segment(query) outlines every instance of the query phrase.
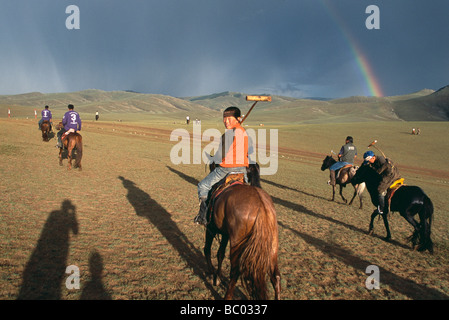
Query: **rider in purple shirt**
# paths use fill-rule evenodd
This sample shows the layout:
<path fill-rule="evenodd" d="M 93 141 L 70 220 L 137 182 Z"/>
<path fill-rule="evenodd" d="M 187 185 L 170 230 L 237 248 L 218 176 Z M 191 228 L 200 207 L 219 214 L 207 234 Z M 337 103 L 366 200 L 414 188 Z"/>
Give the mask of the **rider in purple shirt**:
<path fill-rule="evenodd" d="M 74 106 L 70 104 L 68 107 L 69 111 L 66 112 L 63 117 L 62 121 L 64 128 L 66 131 L 66 135 L 72 132 L 80 131 L 81 129 L 81 120 L 79 114 L 75 111 L 74 110 Z"/>
<path fill-rule="evenodd" d="M 74 112 L 74 107 L 71 103 L 68 106 L 69 111 L 66 112 L 63 117 L 62 120 L 63 127 L 58 134 L 58 145 L 61 149 L 62 147 L 62 139 L 64 139 L 69 133 L 76 132 L 81 130 L 81 120 L 79 115 L 75 110 Z"/>
<path fill-rule="evenodd" d="M 48 106 L 46 105 L 44 109 L 43 109 L 41 113 L 42 117 L 40 121 L 39 122 L 39 129 L 41 129 L 41 126 L 44 120 L 46 120 L 50 122 L 50 130 L 51 132 L 52 124 L 52 115 L 51 111 L 50 111 Z"/>

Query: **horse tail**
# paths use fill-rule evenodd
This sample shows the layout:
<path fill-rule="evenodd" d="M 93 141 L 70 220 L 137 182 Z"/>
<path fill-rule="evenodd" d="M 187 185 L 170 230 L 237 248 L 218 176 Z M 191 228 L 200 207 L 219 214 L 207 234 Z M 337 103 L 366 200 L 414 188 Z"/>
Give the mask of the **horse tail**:
<path fill-rule="evenodd" d="M 81 168 L 81 161 L 83 153 L 82 135 L 78 135 L 76 136 L 75 137 L 75 145 L 77 150 L 77 154 L 75 163 L 75 167 Z"/>
<path fill-rule="evenodd" d="M 255 221 L 251 232 L 241 245 L 241 252 L 239 262 L 239 267 L 243 285 L 253 300 L 264 300 L 268 299 L 266 275 L 267 277 L 268 272 L 277 269 L 278 233 L 278 229 L 275 209 L 270 197 L 261 189 L 256 189 L 261 201 Z"/>
<path fill-rule="evenodd" d="M 422 229 L 424 239 L 422 244 L 420 247 L 420 251 L 429 250 L 429 252 L 433 253 L 433 243 L 431 239 L 431 227 L 433 219 L 434 206 L 430 198 L 426 195 L 424 195 L 423 204 L 420 214 L 420 218 L 422 222 L 422 226 L 423 230 Z"/>

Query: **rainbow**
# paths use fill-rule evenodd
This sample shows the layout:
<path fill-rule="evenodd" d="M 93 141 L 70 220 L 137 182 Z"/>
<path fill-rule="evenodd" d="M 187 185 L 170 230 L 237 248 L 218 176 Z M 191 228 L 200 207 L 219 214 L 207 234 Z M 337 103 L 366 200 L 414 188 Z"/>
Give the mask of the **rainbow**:
<path fill-rule="evenodd" d="M 384 95 L 382 89 L 366 56 L 358 45 L 354 38 L 351 34 L 345 22 L 339 15 L 337 10 L 331 5 L 330 1 L 325 0 L 321 0 L 321 2 L 328 13 L 336 23 L 343 35 L 348 44 L 355 59 L 358 68 L 361 74 L 364 79 L 367 89 L 370 95 L 377 97 L 383 97 Z"/>

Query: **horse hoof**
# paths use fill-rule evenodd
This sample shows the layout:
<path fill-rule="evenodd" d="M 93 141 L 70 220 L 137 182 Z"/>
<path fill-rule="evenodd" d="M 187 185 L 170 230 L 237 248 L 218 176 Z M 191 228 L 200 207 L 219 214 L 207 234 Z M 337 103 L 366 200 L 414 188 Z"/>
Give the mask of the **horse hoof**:
<path fill-rule="evenodd" d="M 384 238 L 384 241 L 389 242 L 391 241 L 391 237 L 388 237 L 388 236 Z"/>
<path fill-rule="evenodd" d="M 369 230 L 368 235 L 373 236 L 374 232 L 373 230 Z"/>

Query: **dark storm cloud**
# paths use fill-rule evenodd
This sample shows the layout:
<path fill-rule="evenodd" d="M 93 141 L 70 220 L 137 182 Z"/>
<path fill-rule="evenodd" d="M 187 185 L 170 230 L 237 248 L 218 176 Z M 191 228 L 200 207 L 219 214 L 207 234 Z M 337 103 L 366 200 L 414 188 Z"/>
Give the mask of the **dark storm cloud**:
<path fill-rule="evenodd" d="M 447 84 L 449 64 L 447 57 L 448 43 L 445 39 L 449 31 L 445 18 L 449 8 L 447 1 L 410 1 L 306 0 L 204 0 L 58 1 L 54 0 L 32 1 L 3 1 L 0 5 L 0 39 L 2 47 L 0 94 L 36 91 L 47 92 L 72 91 L 93 88 L 108 90 L 131 90 L 180 96 L 191 96 L 224 91 L 259 92 L 305 97 L 310 96 L 334 97 L 369 94 L 347 38 L 339 22 L 344 22 L 347 32 L 362 49 L 386 95 L 399 94 L 428 87 L 434 89 Z M 365 8 L 372 3 L 380 7 L 381 29 L 368 31 L 365 26 Z M 80 30 L 68 30 L 65 25 L 66 7 L 73 4 L 80 8 Z"/>

